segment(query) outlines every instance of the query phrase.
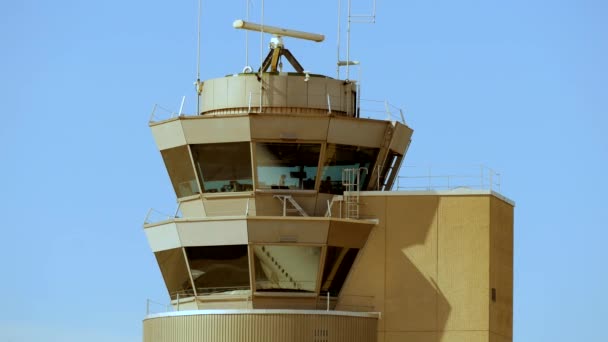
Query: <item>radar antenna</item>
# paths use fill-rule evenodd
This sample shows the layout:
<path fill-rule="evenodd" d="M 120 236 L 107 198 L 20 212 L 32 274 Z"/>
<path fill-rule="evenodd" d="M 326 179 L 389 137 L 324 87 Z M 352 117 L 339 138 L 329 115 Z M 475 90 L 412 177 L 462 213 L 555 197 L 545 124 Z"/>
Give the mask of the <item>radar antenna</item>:
<path fill-rule="evenodd" d="M 269 33 L 273 35 L 270 42 L 270 46 L 271 50 L 262 63 L 259 70 L 261 72 L 265 72 L 270 68 L 271 73 L 279 71 L 279 64 L 280 57 L 285 57 L 296 71 L 299 73 L 305 73 L 304 69 L 301 65 L 289 50 L 285 48 L 282 37 L 289 37 L 313 41 L 317 42 L 321 42 L 325 39 L 324 35 L 294 30 L 271 26 L 257 24 L 241 20 L 236 20 L 232 23 L 234 28 L 260 32 Z"/>

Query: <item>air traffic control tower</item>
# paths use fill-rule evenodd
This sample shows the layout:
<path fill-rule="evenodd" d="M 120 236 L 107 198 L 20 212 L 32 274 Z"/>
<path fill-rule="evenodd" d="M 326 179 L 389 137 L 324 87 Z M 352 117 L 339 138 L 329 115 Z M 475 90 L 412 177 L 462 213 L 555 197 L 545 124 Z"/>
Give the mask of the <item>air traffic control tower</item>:
<path fill-rule="evenodd" d="M 297 341 L 324 342 L 462 342 L 512 342 L 513 244 L 513 203 L 490 189 L 459 189 L 412 191 L 391 191 L 410 142 L 412 131 L 402 120 L 361 119 L 357 83 L 306 72 L 280 39 L 295 32 L 266 26 L 266 32 L 275 33 L 268 56 L 260 68 L 197 83 L 200 103 L 198 113 L 149 122 L 175 192 L 181 215 L 144 224 L 144 230 L 163 277 L 172 305 L 166 312 L 148 313 L 143 322 L 144 342 L 216 341 L 247 342 Z M 282 72 L 282 59 L 291 64 L 295 72 Z M 255 25 L 237 20 L 235 27 L 255 29 Z"/>

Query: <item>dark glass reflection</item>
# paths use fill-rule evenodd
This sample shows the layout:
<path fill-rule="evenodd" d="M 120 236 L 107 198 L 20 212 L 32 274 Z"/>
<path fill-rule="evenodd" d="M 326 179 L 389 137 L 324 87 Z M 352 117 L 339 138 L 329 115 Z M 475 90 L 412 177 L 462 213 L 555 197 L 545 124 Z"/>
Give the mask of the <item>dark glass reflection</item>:
<path fill-rule="evenodd" d="M 252 179 L 252 173 L 250 151 L 250 144 L 247 142 L 239 142 L 236 143 L 204 144 L 192 146 L 192 154 L 199 177 L 205 193 L 250 191 L 253 190 Z"/>
<path fill-rule="evenodd" d="M 263 189 L 289 189 L 312 190 L 314 189 L 319 161 L 321 145 L 317 144 L 283 143 L 256 143 L 256 150 L 257 174 L 257 187 Z"/>
<path fill-rule="evenodd" d="M 256 287 L 256 291 L 289 292 L 316 292 L 316 287 L 321 248 L 314 246 L 286 246 L 266 245 L 264 246 L 254 246 L 255 277 Z"/>
<path fill-rule="evenodd" d="M 388 182 L 391 178 L 394 172 L 397 172 L 396 167 L 397 160 L 399 159 L 400 155 L 395 152 L 391 151 L 387 157 L 383 166 L 379 171 L 378 185 L 375 188 L 378 190 L 390 190 Z"/>
<path fill-rule="evenodd" d="M 186 252 L 193 280 L 196 286 L 197 294 L 226 293 L 239 293 L 250 290 L 249 273 L 247 245 L 229 245 L 222 246 L 186 247 Z"/>
<path fill-rule="evenodd" d="M 353 248 L 329 246 L 327 249 L 320 294 L 325 294 L 330 293 L 330 296 L 338 296 L 339 293 L 348 275 L 357 256 L 359 249 Z"/>
<path fill-rule="evenodd" d="M 194 295 L 192 288 L 182 248 L 177 248 L 154 253 L 161 271 L 164 280 L 171 298 L 176 299 L 178 294 L 181 297 Z"/>
<path fill-rule="evenodd" d="M 372 170 L 371 168 L 376 159 L 378 152 L 378 148 L 373 148 L 345 145 L 328 144 L 325 155 L 325 159 L 319 192 L 323 193 L 338 194 L 342 194 L 345 189 L 342 183 L 342 170 L 349 169 L 367 168 L 368 172 L 361 171 L 360 176 L 360 190 L 366 189 L 369 178 L 369 174 Z"/>
<path fill-rule="evenodd" d="M 196 181 L 194 170 L 190 158 L 187 146 L 182 146 L 160 151 L 177 197 L 179 198 L 193 195 L 199 193 L 198 185 Z"/>

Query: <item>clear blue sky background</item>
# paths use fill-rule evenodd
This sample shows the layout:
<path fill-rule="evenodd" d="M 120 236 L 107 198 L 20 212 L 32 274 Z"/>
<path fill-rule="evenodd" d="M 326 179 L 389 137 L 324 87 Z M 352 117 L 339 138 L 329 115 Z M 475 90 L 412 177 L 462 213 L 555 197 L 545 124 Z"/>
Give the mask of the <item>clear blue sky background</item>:
<path fill-rule="evenodd" d="M 186 112 L 194 112 L 192 83 L 195 78 L 196 1 L 130 1 L 24 0 L 5 2 L 0 13 L 0 107 L 2 118 L 0 129 L 0 341 L 140 341 L 146 298 L 168 301 L 165 287 L 141 227 L 149 207 L 171 212 L 175 206 L 174 194 L 147 125 L 154 102 L 177 110 L 182 95 L 187 95 Z M 364 98 L 385 99 L 406 109 L 406 121 L 416 132 L 406 161 L 411 164 L 440 163 L 472 164 L 485 163 L 502 172 L 502 193 L 516 201 L 514 341 L 607 341 L 608 291 L 607 161 L 608 157 L 608 2 L 596 0 L 478 1 L 407 0 L 378 2 L 377 24 L 353 26 L 352 59 L 361 60 Z M 335 76 L 337 1 L 266 1 L 266 23 L 327 34 L 326 42 L 319 44 L 290 40 L 286 43 L 309 71 Z M 244 65 L 244 33 L 230 28 L 233 20 L 245 16 L 245 0 L 203 1 L 202 80 L 240 71 Z M 259 64 L 259 35 L 251 34 L 251 63 L 256 68 Z M 261 0 L 253 0 L 252 21 L 259 21 Z M 367 1 L 355 0 L 355 12 L 366 12 Z"/>

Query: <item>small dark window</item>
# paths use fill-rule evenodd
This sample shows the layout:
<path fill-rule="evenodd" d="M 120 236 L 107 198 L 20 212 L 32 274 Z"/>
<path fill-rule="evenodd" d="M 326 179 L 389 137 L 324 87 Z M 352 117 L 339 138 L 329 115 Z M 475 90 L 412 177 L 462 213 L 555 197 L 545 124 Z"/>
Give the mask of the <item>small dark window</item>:
<path fill-rule="evenodd" d="M 497 298 L 496 292 L 496 288 L 492 288 L 491 291 L 491 298 L 493 302 L 496 302 L 496 296 Z"/>
<path fill-rule="evenodd" d="M 327 249 L 326 258 L 322 281 L 320 294 L 323 296 L 329 292 L 331 297 L 332 295 L 337 297 L 343 285 L 358 254 L 359 249 L 353 248 L 329 246 Z"/>

